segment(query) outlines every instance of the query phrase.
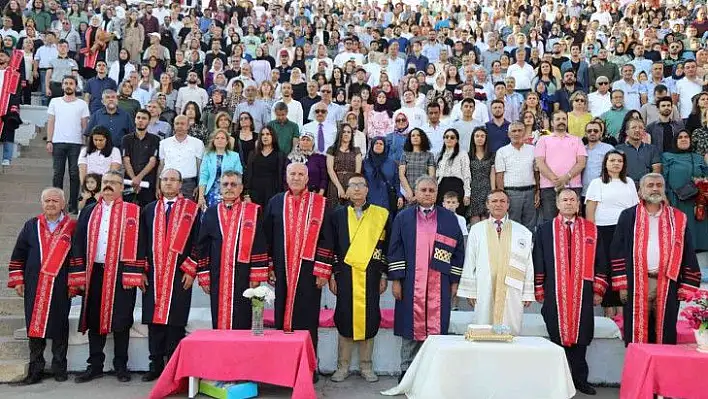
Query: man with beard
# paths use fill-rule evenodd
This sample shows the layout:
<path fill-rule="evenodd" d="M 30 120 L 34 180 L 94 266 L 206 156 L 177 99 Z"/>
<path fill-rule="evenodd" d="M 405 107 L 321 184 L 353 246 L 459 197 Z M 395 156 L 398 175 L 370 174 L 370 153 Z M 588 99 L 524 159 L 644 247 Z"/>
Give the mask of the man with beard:
<path fill-rule="evenodd" d="M 661 152 L 669 152 L 673 150 L 673 146 L 674 138 L 680 131 L 684 129 L 684 125 L 682 121 L 676 121 L 672 119 L 673 109 L 673 103 L 671 97 L 667 96 L 656 99 L 656 103 L 658 108 L 659 118 L 657 121 L 650 123 L 646 126 L 646 131 L 651 137 L 651 143 Z"/>
<path fill-rule="evenodd" d="M 216 329 L 246 329 L 251 327 L 251 305 L 249 300 L 242 295 L 248 287 L 255 288 L 268 278 L 268 260 L 261 222 L 258 216 L 260 207 L 254 203 L 241 201 L 240 197 L 243 190 L 242 175 L 233 171 L 226 171 L 221 175 L 220 184 L 222 201 L 206 210 L 201 224 L 197 248 L 199 256 L 198 278 L 199 284 L 211 300 L 212 327 Z"/>
<path fill-rule="evenodd" d="M 597 227 L 591 222 L 579 217 L 580 198 L 574 190 L 564 188 L 558 195 L 556 205 L 560 214 L 552 220 L 546 222 L 538 227 L 533 246 L 533 262 L 535 270 L 535 296 L 537 301 L 543 304 L 542 313 L 551 341 L 564 348 L 576 389 L 587 395 L 595 395 L 596 390 L 587 383 L 588 367 L 585 356 L 594 334 L 594 321 L 593 306 L 599 305 L 608 286 L 605 254 L 598 240 Z"/>
<path fill-rule="evenodd" d="M 117 171 L 108 171 L 103 175 L 101 185 L 101 199 L 83 209 L 77 223 L 74 239 L 73 250 L 76 264 L 84 273 L 82 277 L 70 280 L 70 286 L 84 289 L 79 326 L 79 331 L 83 333 L 88 332 L 90 355 L 88 359 L 89 367 L 75 378 L 77 383 L 88 382 L 103 375 L 105 356 L 103 351 L 108 333 L 112 332 L 114 340 L 114 356 L 113 363 L 117 378 L 121 382 L 129 382 L 131 377 L 127 367 L 128 357 L 129 331 L 133 324 L 133 311 L 136 297 L 135 287 L 139 286 L 144 292 L 145 284 L 143 277 L 144 265 L 137 256 L 139 229 L 139 206 L 125 202 L 120 198 L 123 187 L 123 175 Z"/>
<path fill-rule="evenodd" d="M 144 288 L 142 306 L 142 323 L 148 325 L 148 334 L 150 357 L 151 362 L 149 372 L 142 376 L 142 382 L 153 381 L 159 377 L 165 365 L 165 358 L 169 359 L 184 335 L 191 303 L 192 285 L 196 275 L 197 261 L 194 250 L 198 232 L 199 210 L 196 203 L 181 196 L 181 174 L 175 169 L 164 169 L 160 178 L 162 197 L 146 206 L 141 214 L 138 258 L 140 262 L 146 262 L 141 282 Z"/>
<path fill-rule="evenodd" d="M 582 188 L 581 173 L 585 167 L 587 159 L 587 152 L 581 140 L 577 137 L 570 135 L 567 130 L 567 114 L 562 111 L 555 111 L 552 116 L 553 134 L 541 137 L 536 144 L 535 153 L 536 162 L 540 175 L 540 195 L 542 216 L 547 222 L 557 216 L 556 199 L 557 192 L 564 188 L 571 188 L 579 197 Z"/>
<path fill-rule="evenodd" d="M 119 149 L 121 149 L 123 137 L 134 131 L 135 128 L 132 114 L 118 107 L 118 95 L 113 89 L 107 89 L 101 93 L 102 102 L 104 106 L 97 110 L 89 110 L 92 114 L 84 132 L 86 136 L 89 136 L 92 130 L 97 126 L 104 126 L 109 130 L 113 145 Z"/>
<path fill-rule="evenodd" d="M 276 295 L 275 308 L 275 327 L 287 332 L 295 330 L 309 330 L 316 352 L 320 309 L 321 289 L 328 283 L 332 272 L 333 254 L 329 221 L 325 214 L 325 198 L 318 194 L 307 191 L 308 175 L 307 165 L 300 163 L 290 163 L 286 170 L 287 191 L 277 195 L 271 199 L 264 212 L 264 229 L 270 257 L 275 268 L 269 272 L 269 279 L 275 286 Z"/>
<path fill-rule="evenodd" d="M 389 214 L 387 210 L 381 207 L 367 203 L 368 185 L 364 176 L 360 174 L 352 174 L 347 183 L 347 194 L 352 206 L 341 207 L 334 211 L 331 221 L 334 240 L 334 252 L 338 261 L 334 266 L 329 288 L 337 297 L 334 321 L 339 333 L 337 370 L 330 379 L 334 382 L 340 382 L 348 377 L 352 350 L 355 345 L 359 348 L 360 375 L 368 382 L 375 382 L 379 380 L 372 367 L 372 354 L 374 346 L 374 338 L 378 332 L 380 321 L 379 296 L 386 290 L 387 284 L 386 276 L 387 266 L 385 259 L 386 243 Z"/>
<path fill-rule="evenodd" d="M 150 115 L 148 111 L 142 109 L 136 112 L 135 121 L 136 132 L 123 137 L 122 146 L 123 165 L 125 169 L 127 177 L 131 180 L 131 185 L 135 193 L 138 204 L 144 206 L 155 200 L 155 195 L 156 191 L 154 188 L 157 183 L 157 172 L 160 138 L 156 135 L 148 133 L 147 128 L 150 119 Z M 150 187 L 143 188 L 139 185 L 143 182 L 147 182 Z M 180 176 L 180 188 L 181 186 L 181 174 Z"/>
<path fill-rule="evenodd" d="M 67 356 L 69 327 L 68 318 L 70 306 L 70 298 L 77 291 L 68 289 L 68 281 L 78 277 L 73 262 L 69 257 L 72 237 L 76 222 L 63 212 L 65 201 L 63 190 L 56 188 L 46 188 L 41 195 L 42 214 L 27 221 L 19 234 L 10 259 L 8 287 L 14 289 L 19 297 L 24 297 L 25 318 L 30 354 L 30 363 L 27 377 L 22 381 L 23 386 L 41 382 L 45 365 L 44 352 L 48 339 L 52 339 L 52 370 L 56 381 L 67 381 Z"/>
<path fill-rule="evenodd" d="M 608 57 L 609 52 L 606 48 L 601 48 L 598 53 L 598 62 L 589 67 L 589 83 L 598 84 L 598 77 L 604 77 L 611 83 L 612 83 L 620 79 L 620 75 L 618 67 L 615 63 L 609 62 Z"/>
<path fill-rule="evenodd" d="M 648 173 L 640 179 L 640 203 L 621 212 L 613 239 L 610 256 L 612 289 L 620 292 L 620 299 L 624 304 L 624 318 L 623 333 L 625 344 L 634 343 L 676 344 L 677 339 L 676 326 L 680 301 L 690 300 L 700 286 L 701 274 L 692 242 L 691 234 L 687 226 L 687 216 L 679 210 L 669 205 L 664 195 L 665 183 L 663 176 L 657 173 Z"/>
<path fill-rule="evenodd" d="M 565 112 L 570 112 L 572 109 L 571 105 L 570 96 L 576 91 L 582 89 L 576 83 L 575 73 L 572 69 L 568 69 L 563 72 L 563 79 L 562 83 L 563 85 L 560 89 L 556 91 L 556 98 L 557 100 L 554 104 L 554 110 L 561 110 Z"/>
<path fill-rule="evenodd" d="M 209 98 L 207 91 L 205 89 L 198 86 L 198 75 L 196 71 L 190 71 L 187 76 L 187 85 L 179 89 L 178 92 L 175 104 L 175 111 L 179 114 L 183 114 L 183 107 L 190 102 L 195 102 L 199 107 L 200 112 L 207 105 Z"/>

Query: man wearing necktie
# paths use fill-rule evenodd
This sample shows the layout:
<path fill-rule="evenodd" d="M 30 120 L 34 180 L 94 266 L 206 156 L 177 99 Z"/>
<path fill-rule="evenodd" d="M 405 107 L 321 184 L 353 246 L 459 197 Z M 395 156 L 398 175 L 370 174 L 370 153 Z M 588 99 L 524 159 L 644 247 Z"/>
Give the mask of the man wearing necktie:
<path fill-rule="evenodd" d="M 551 341 L 564 348 L 576 389 L 587 395 L 593 395 L 597 392 L 587 382 L 589 372 L 585 355 L 594 333 L 594 321 L 593 306 L 599 305 L 608 286 L 605 252 L 600 244 L 596 226 L 591 222 L 578 216 L 579 206 L 579 197 L 574 189 L 563 189 L 558 194 L 556 203 L 559 213 L 555 218 L 539 226 L 536 232 L 533 251 L 533 260 L 535 272 L 535 296 L 537 301 L 543 304 L 542 313 Z"/>
<path fill-rule="evenodd" d="M 475 308 L 476 324 L 506 325 L 511 328 L 512 334 L 517 335 L 521 333 L 523 314 L 523 307 L 528 307 L 534 299 L 532 251 L 532 233 L 523 225 L 508 218 L 509 196 L 502 190 L 494 190 L 488 195 L 486 203 L 490 215 L 488 219 L 472 226 L 468 238 L 464 267 L 457 296 L 468 298 L 468 302 Z"/>
<path fill-rule="evenodd" d="M 334 144 L 337 134 L 336 125 L 328 121 L 327 120 L 328 109 L 326 105 L 320 102 L 313 106 L 314 120 L 308 123 L 303 126 L 303 134 L 309 133 L 314 139 L 314 147 L 318 153 L 324 154 L 327 149 Z"/>
<path fill-rule="evenodd" d="M 200 216 L 198 204 L 181 196 L 182 180 L 180 172 L 175 169 L 164 169 L 159 179 L 161 198 L 146 205 L 141 214 L 138 258 L 144 266 L 145 289 L 142 302 L 142 323 L 148 325 L 148 333 L 150 357 L 151 362 L 149 372 L 143 375 L 142 381 L 151 381 L 158 378 L 168 360 L 185 334 L 185 330 L 191 305 L 192 285 L 196 275 L 197 257 L 194 255 Z"/>

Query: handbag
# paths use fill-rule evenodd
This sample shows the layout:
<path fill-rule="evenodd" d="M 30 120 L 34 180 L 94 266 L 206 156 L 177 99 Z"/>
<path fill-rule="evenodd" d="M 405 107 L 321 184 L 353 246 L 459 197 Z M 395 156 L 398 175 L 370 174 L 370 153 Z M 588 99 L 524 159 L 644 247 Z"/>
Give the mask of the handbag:
<path fill-rule="evenodd" d="M 699 191 L 693 180 L 691 180 L 685 184 L 677 189 L 672 189 L 677 198 L 682 201 L 686 201 L 691 199 L 695 197 L 699 192 Z M 691 172 L 692 176 L 694 172 L 694 163 L 693 154 L 690 154 L 691 158 L 691 163 L 692 167 Z M 670 168 L 669 171 L 670 174 Z"/>

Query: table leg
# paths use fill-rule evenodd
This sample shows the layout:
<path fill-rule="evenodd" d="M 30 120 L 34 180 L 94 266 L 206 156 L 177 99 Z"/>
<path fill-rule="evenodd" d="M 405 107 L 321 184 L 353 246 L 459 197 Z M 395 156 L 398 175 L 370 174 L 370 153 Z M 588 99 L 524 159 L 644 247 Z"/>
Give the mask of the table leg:
<path fill-rule="evenodd" d="M 189 381 L 188 396 L 191 399 L 195 398 L 198 393 L 199 387 L 199 378 L 195 377 L 189 377 Z"/>

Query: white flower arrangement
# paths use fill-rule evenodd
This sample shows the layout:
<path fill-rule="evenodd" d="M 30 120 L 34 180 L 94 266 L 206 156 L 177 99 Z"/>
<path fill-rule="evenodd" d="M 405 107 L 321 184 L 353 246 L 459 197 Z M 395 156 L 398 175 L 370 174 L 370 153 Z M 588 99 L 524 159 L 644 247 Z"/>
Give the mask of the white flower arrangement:
<path fill-rule="evenodd" d="M 256 300 L 270 304 L 272 304 L 275 298 L 275 293 L 266 285 L 261 285 L 255 288 L 249 288 L 244 291 L 243 296 L 252 300 Z"/>

